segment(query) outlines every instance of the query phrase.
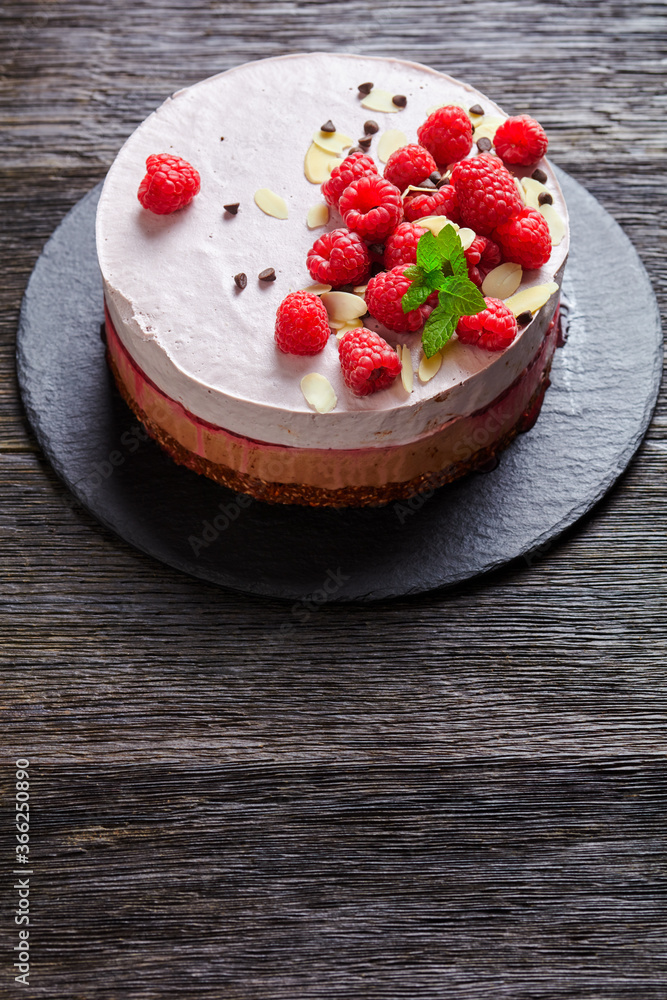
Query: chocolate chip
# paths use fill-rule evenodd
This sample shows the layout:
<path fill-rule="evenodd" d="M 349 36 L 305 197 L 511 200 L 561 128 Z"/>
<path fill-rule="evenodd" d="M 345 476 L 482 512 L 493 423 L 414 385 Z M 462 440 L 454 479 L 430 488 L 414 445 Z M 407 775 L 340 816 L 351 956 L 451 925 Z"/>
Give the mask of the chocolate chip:
<path fill-rule="evenodd" d="M 353 293 L 354 286 L 350 283 L 337 287 L 337 291 L 349 293 Z"/>
<path fill-rule="evenodd" d="M 407 104 L 407 97 L 403 95 L 394 95 L 392 98 L 392 103 L 397 107 L 401 108 L 405 108 Z"/>
<path fill-rule="evenodd" d="M 440 182 L 442 178 L 442 174 L 436 170 L 429 175 L 429 179 L 436 185 Z"/>
<path fill-rule="evenodd" d="M 548 180 L 547 175 L 541 168 L 536 168 L 531 175 L 531 177 L 541 183 L 544 183 Z"/>
<path fill-rule="evenodd" d="M 538 196 L 538 201 L 539 205 L 548 204 L 553 204 L 553 199 L 552 195 L 548 192 L 541 192 Z"/>
<path fill-rule="evenodd" d="M 488 137 L 483 136 L 478 140 L 476 144 L 480 152 L 484 152 L 488 151 L 492 149 L 493 145 L 491 141 Z"/>
<path fill-rule="evenodd" d="M 484 115 L 484 110 L 480 104 L 476 104 L 469 108 L 469 114 L 478 115 Z"/>
<path fill-rule="evenodd" d="M 526 310 L 520 314 L 516 317 L 518 326 L 524 327 L 530 322 L 532 318 L 532 314 L 530 310 Z"/>
<path fill-rule="evenodd" d="M 323 132 L 332 133 L 336 132 L 336 128 L 330 119 L 327 122 L 322 125 L 320 130 Z"/>
<path fill-rule="evenodd" d="M 220 141 L 224 141 L 224 138 L 226 137 L 222 136 L 220 137 Z"/>
<path fill-rule="evenodd" d="M 383 244 L 379 243 L 368 244 L 369 251 L 380 256 L 384 255 L 385 248 Z"/>
<path fill-rule="evenodd" d="M 355 153 L 361 152 L 365 152 L 365 151 L 361 146 L 357 145 L 357 146 L 351 148 L 348 152 L 346 156 L 346 158 L 350 156 Z"/>
<path fill-rule="evenodd" d="M 238 213 L 239 205 L 241 203 L 230 203 L 232 204 L 227 204 L 223 206 L 225 211 L 231 215 L 235 215 Z"/>
<path fill-rule="evenodd" d="M 429 177 L 421 182 L 418 186 L 424 188 L 435 189 L 436 185 Z"/>
<path fill-rule="evenodd" d="M 446 177 L 442 177 L 437 183 L 436 185 L 438 189 L 442 188 L 450 184 L 450 179 Z"/>
<path fill-rule="evenodd" d="M 368 150 L 373 139 L 369 136 L 368 137 L 360 138 L 358 141 L 358 146 L 365 150 Z"/>
<path fill-rule="evenodd" d="M 366 134 L 374 134 L 379 131 L 379 127 L 378 123 L 373 120 L 367 120 L 364 124 L 364 130 Z"/>
<path fill-rule="evenodd" d="M 372 90 L 375 85 L 371 82 L 365 82 L 358 86 L 358 90 L 361 95 L 365 96 L 369 94 Z"/>
<path fill-rule="evenodd" d="M 247 276 L 244 272 L 240 272 L 234 276 L 234 281 L 237 287 L 241 290 L 245 289 L 247 285 Z"/>
<path fill-rule="evenodd" d="M 270 282 L 276 280 L 276 274 L 274 268 L 267 268 L 259 273 L 258 277 L 260 281 Z"/>

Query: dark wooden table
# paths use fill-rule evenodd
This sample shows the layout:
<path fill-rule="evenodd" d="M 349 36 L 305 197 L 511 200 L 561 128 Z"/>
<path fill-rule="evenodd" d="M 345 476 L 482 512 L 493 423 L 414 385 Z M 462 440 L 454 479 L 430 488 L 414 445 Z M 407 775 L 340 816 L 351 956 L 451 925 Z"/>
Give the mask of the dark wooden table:
<path fill-rule="evenodd" d="M 667 996 L 666 725 L 667 416 L 664 392 L 646 440 L 624 478 L 586 520 L 539 558 L 455 591 L 371 606 L 324 606 L 298 619 L 290 605 L 229 593 L 187 578 L 134 551 L 73 505 L 36 446 L 21 409 L 14 373 L 15 332 L 22 292 L 43 244 L 68 209 L 102 178 L 125 137 L 169 92 L 242 61 L 306 48 L 404 55 L 469 80 L 513 112 L 531 111 L 550 132 L 552 158 L 592 192 L 631 236 L 665 305 L 666 8 L 664 3 L 435 0 L 420 2 L 97 0 L 5 0 L 0 9 L 2 263 L 0 353 L 1 694 L 3 799 L 1 997 L 87 998 L 266 1000 L 331 997 L 544 1000 L 648 1000 Z M 31 775 L 30 986 L 13 983 L 14 911 L 14 760 L 29 758 Z M 288 644 L 280 639 L 284 622 L 296 624 Z"/>

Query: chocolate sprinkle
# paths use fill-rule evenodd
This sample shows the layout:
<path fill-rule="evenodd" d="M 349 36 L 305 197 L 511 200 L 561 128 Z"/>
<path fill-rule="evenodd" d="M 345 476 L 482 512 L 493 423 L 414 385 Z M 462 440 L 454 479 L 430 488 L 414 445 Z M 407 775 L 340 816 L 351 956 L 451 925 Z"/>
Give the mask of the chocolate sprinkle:
<path fill-rule="evenodd" d="M 330 133 L 335 133 L 336 129 L 334 125 L 331 120 L 329 120 L 322 125 L 320 131 Z"/>
<path fill-rule="evenodd" d="M 542 170 L 540 168 L 536 168 L 531 175 L 531 177 L 541 183 L 545 183 L 547 180 L 547 174 Z"/>
<path fill-rule="evenodd" d="M 372 141 L 372 137 L 368 136 L 358 139 L 358 146 L 365 150 L 368 150 L 370 146 Z"/>
<path fill-rule="evenodd" d="M 366 96 L 371 92 L 374 86 L 373 82 L 365 82 L 358 86 L 358 90 L 361 95 Z"/>
<path fill-rule="evenodd" d="M 488 137 L 483 136 L 478 140 L 476 144 L 481 153 L 492 149 L 493 145 L 491 141 Z"/>
<path fill-rule="evenodd" d="M 469 114 L 478 115 L 484 115 L 484 109 L 478 103 L 469 108 Z"/>
<path fill-rule="evenodd" d="M 234 281 L 237 287 L 241 290 L 245 289 L 247 285 L 247 277 L 245 273 L 241 272 L 234 276 Z"/>
<path fill-rule="evenodd" d="M 526 310 L 517 316 L 517 322 L 518 326 L 525 326 L 531 321 L 532 317 L 532 313 L 530 310 Z"/>
<path fill-rule="evenodd" d="M 407 98 L 403 95 L 394 95 L 392 98 L 392 103 L 397 107 L 401 108 L 405 108 L 407 104 Z"/>
<path fill-rule="evenodd" d="M 374 134 L 379 131 L 379 127 L 378 123 L 373 120 L 367 120 L 364 124 L 364 130 L 366 134 Z"/>
<path fill-rule="evenodd" d="M 553 204 L 553 199 L 552 195 L 548 192 L 541 192 L 538 196 L 538 202 L 540 205 L 547 204 Z"/>
<path fill-rule="evenodd" d="M 239 205 L 241 203 L 230 203 L 232 204 L 227 204 L 223 206 L 225 211 L 231 215 L 235 215 L 238 213 Z"/>
<path fill-rule="evenodd" d="M 270 282 L 276 280 L 276 274 L 274 268 L 267 268 L 259 273 L 258 277 L 260 281 Z"/>

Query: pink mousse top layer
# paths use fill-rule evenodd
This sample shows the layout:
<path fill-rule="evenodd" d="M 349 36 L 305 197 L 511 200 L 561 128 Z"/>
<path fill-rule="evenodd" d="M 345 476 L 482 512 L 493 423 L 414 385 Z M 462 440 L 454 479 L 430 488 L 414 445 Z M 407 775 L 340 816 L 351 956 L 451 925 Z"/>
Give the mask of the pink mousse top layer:
<path fill-rule="evenodd" d="M 108 173 L 97 213 L 97 243 L 107 305 L 120 340 L 142 370 L 162 391 L 208 423 L 269 443 L 321 448 L 354 448 L 404 443 L 421 438 L 452 419 L 481 409 L 509 386 L 537 352 L 553 312 L 554 297 L 503 354 L 493 354 L 453 341 L 445 348 L 442 369 L 425 385 L 415 376 L 415 389 L 409 395 L 398 380 L 391 388 L 360 400 L 345 387 L 340 372 L 337 340 L 333 335 L 321 355 L 304 358 L 282 355 L 274 345 L 273 332 L 276 308 L 287 293 L 310 284 L 305 261 L 308 249 L 324 229 L 309 230 L 305 219 L 309 208 L 323 199 L 319 187 L 306 180 L 303 160 L 316 130 L 328 119 L 354 140 L 363 134 L 363 122 L 372 117 L 381 127 L 370 150 L 373 156 L 379 138 L 386 129 L 399 129 L 413 142 L 430 108 L 444 103 L 481 104 L 487 114 L 504 114 L 480 92 L 423 66 L 398 60 L 314 53 L 247 63 L 175 94 L 153 113 L 126 142 Z M 201 174 L 201 192 L 185 210 L 161 217 L 144 210 L 136 198 L 148 155 L 166 151 L 188 159 Z M 339 398 L 335 410 L 321 415 L 309 408 L 300 389 L 301 377 L 311 371 L 327 376 Z M 407 107 L 394 114 L 369 111 L 361 106 L 356 87 L 364 81 L 407 97 Z M 522 287 L 560 279 L 569 246 L 566 236 L 543 269 L 524 272 Z M 265 186 L 285 198 L 290 216 L 284 221 L 264 214 L 254 202 L 254 193 Z M 392 334 L 374 321 L 367 322 L 393 343 L 408 343 L 416 372 L 421 354 L 420 334 Z M 541 161 L 556 210 L 567 220 L 563 196 L 547 161 Z M 239 271 L 248 274 L 248 288 L 239 292 L 232 279 Z M 267 267 L 276 268 L 275 282 L 260 282 L 256 276 Z M 224 215 L 223 205 L 240 202 L 237 216 Z M 327 229 L 343 224 L 333 212 Z"/>

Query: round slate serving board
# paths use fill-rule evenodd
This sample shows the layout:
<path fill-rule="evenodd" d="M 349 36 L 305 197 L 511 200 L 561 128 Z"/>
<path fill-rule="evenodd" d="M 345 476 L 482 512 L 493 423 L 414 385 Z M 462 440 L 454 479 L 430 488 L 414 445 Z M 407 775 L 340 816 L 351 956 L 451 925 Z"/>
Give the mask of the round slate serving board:
<path fill-rule="evenodd" d="M 95 251 L 94 222 L 100 184 L 72 209 L 43 249 L 26 290 L 20 318 L 17 351 L 19 381 L 28 416 L 45 455 L 78 502 L 130 544 L 173 567 L 235 590 L 300 601 L 369 600 L 405 595 L 452 585 L 539 551 L 594 506 L 625 469 L 647 429 L 657 397 L 662 365 L 662 338 L 657 304 L 644 269 L 630 241 L 604 209 L 572 177 L 557 171 L 570 210 L 572 243 L 563 289 L 571 305 L 569 339 L 564 349 L 557 351 L 542 413 L 533 430 L 515 440 L 492 472 L 475 474 L 431 494 L 378 509 L 323 510 L 263 504 L 232 492 L 173 463 L 148 436 L 119 397 L 106 366 L 99 328 L 103 318 L 102 287 Z"/>

